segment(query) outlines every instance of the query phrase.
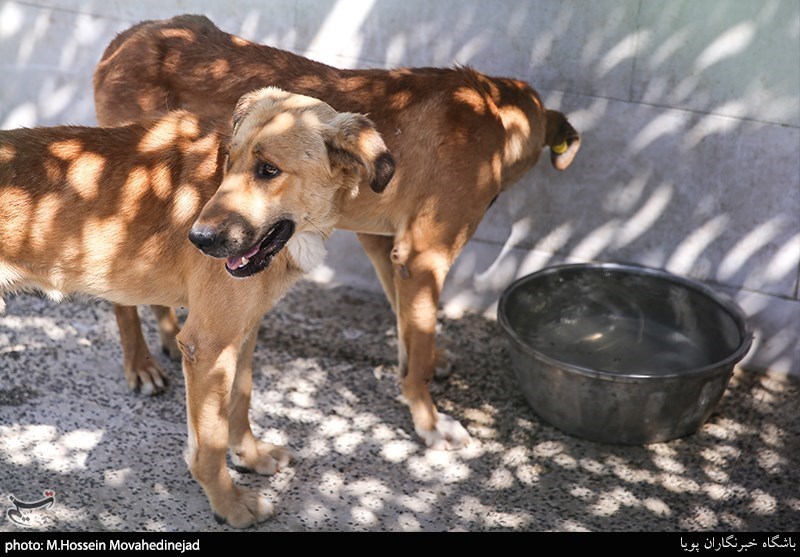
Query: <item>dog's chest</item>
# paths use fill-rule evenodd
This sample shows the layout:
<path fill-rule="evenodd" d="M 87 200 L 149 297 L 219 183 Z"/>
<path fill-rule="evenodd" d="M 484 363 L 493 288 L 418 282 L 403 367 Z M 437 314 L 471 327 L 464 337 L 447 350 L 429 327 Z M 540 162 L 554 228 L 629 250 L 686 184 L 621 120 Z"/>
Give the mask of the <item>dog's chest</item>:
<path fill-rule="evenodd" d="M 292 237 L 287 246 L 288 251 L 294 262 L 304 273 L 310 272 L 323 262 L 326 254 L 326 250 L 324 240 L 319 234 L 310 232 L 302 232 Z"/>

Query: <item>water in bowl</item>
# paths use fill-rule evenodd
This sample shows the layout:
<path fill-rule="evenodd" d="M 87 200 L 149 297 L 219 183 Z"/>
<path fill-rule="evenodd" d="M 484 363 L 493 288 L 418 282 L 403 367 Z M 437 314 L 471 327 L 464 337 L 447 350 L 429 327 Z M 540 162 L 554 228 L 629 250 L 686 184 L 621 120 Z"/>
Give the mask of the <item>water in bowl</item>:
<path fill-rule="evenodd" d="M 686 335 L 654 320 L 641 317 L 612 316 L 601 314 L 587 314 L 576 320 L 567 315 L 555 321 L 533 327 L 522 326 L 518 331 L 520 337 L 534 349 L 558 361 L 589 369 L 617 373 L 651 375 L 665 375 L 703 367 L 710 363 L 708 354 L 698 343 Z"/>
<path fill-rule="evenodd" d="M 514 296 L 511 311 L 513 326 L 520 338 L 535 350 L 561 362 L 593 370 L 624 374 L 665 375 L 683 372 L 707 366 L 718 360 L 730 342 L 727 338 L 736 336 L 731 319 L 714 308 L 709 301 L 683 286 L 639 276 L 602 271 L 584 274 L 576 273 L 555 277 L 546 277 L 541 284 L 532 285 Z M 709 343 L 709 331 L 717 340 Z"/>

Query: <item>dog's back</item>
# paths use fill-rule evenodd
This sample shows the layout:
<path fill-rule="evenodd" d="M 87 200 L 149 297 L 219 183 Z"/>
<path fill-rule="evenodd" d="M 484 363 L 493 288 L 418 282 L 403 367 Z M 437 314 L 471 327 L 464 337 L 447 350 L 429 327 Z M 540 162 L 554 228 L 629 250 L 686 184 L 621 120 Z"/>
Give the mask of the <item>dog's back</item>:
<path fill-rule="evenodd" d="M 163 253 L 178 254 L 192 222 L 219 180 L 218 157 L 219 138 L 212 131 L 202 130 L 196 117 L 176 112 L 153 123 L 131 125 L 118 128 L 60 127 L 0 131 L 0 296 L 3 291 L 38 289 L 57 299 L 76 291 L 117 301 L 123 298 L 146 298 L 153 292 L 152 279 L 137 271 L 139 262 L 165 259 Z M 164 273 L 165 290 L 175 274 Z M 127 284 L 126 292 L 121 292 L 119 284 Z M 192 164 L 175 164 L 189 160 Z"/>
<path fill-rule="evenodd" d="M 499 154 L 503 163 L 498 178 L 505 189 L 538 161 L 542 148 L 567 141 L 572 149 L 556 155 L 552 162 L 559 170 L 568 167 L 579 145 L 579 135 L 559 112 L 546 110 L 535 90 L 521 80 L 489 77 L 469 68 L 411 68 L 392 70 L 341 70 L 280 49 L 249 42 L 222 31 L 204 16 L 184 15 L 169 20 L 144 22 L 123 32 L 110 43 L 94 73 L 95 103 L 99 122 L 114 124 L 180 107 L 199 114 L 227 116 L 242 92 L 270 85 L 322 99 L 336 109 L 369 114 L 399 162 L 410 165 L 429 158 L 430 148 L 447 150 L 451 146 L 459 151 L 455 158 L 468 160 L 474 155 L 484 160 Z M 134 102 L 119 102 L 133 97 Z"/>

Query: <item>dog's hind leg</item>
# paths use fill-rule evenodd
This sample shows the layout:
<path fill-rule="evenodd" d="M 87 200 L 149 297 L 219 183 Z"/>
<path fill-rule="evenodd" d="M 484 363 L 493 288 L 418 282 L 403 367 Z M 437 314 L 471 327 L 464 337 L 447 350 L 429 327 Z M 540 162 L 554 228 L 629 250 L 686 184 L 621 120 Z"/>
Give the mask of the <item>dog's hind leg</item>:
<path fill-rule="evenodd" d="M 394 245 L 394 237 L 360 233 L 357 236 L 365 252 L 371 261 L 388 300 L 394 312 L 397 313 L 396 302 L 396 288 L 394 282 L 394 270 L 391 259 L 391 256 Z"/>
<path fill-rule="evenodd" d="M 410 408 L 415 430 L 429 447 L 437 449 L 458 449 L 466 445 L 470 439 L 469 433 L 459 422 L 445 414 L 438 412 L 431 397 L 429 388 L 436 369 L 437 355 L 435 343 L 438 303 L 443 285 L 454 256 L 447 250 L 453 245 L 456 253 L 460 247 L 451 242 L 437 243 L 433 246 L 410 233 L 397 241 L 393 253 L 399 254 L 393 260 L 395 266 L 403 265 L 405 270 L 397 270 L 397 309 L 399 345 L 399 361 L 403 394 Z M 426 234 L 421 227 L 416 231 Z"/>
<path fill-rule="evenodd" d="M 114 304 L 114 310 L 119 329 L 123 355 L 123 364 L 126 381 L 130 389 L 146 395 L 154 395 L 164 391 L 168 382 L 164 371 L 152 356 L 143 337 L 140 321 L 136 306 L 123 306 Z"/>
<path fill-rule="evenodd" d="M 177 316 L 175 310 L 169 307 L 154 305 L 150 306 L 156 318 L 158 326 L 160 339 L 163 353 L 174 360 L 181 360 L 181 353 L 177 344 L 176 337 L 180 330 Z"/>
<path fill-rule="evenodd" d="M 393 261 L 403 257 L 395 248 L 395 240 L 393 236 L 384 236 L 360 233 L 357 236 L 375 269 L 377 275 L 393 311 L 397 316 L 397 288 L 395 282 L 395 270 L 401 280 L 408 275 L 408 268 L 402 263 L 395 269 Z M 451 361 L 453 355 L 444 348 L 436 348 L 436 377 L 442 379 L 449 376 L 452 368 Z"/>
<path fill-rule="evenodd" d="M 252 388 L 252 365 L 254 348 L 257 340 L 257 328 L 243 347 L 239 359 L 231 395 L 229 422 L 229 445 L 231 453 L 231 459 L 238 472 L 254 472 L 267 475 L 273 474 L 283 467 L 287 466 L 291 459 L 291 453 L 284 448 L 258 440 L 253 435 L 250 424 L 249 413 Z"/>

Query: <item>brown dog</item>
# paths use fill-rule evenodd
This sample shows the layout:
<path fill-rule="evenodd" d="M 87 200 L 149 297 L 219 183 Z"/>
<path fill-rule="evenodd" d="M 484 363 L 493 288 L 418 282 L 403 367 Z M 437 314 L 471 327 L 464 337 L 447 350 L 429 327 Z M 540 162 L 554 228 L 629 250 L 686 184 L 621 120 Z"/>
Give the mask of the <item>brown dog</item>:
<path fill-rule="evenodd" d="M 190 307 L 189 315 L 177 339 L 183 355 L 189 434 L 187 461 L 192 474 L 204 489 L 218 518 L 240 528 L 265 518 L 271 512 L 268 501 L 235 487 L 226 466 L 226 448 L 230 448 L 234 465 L 268 475 L 290 460 L 287 450 L 254 439 L 248 416 L 251 390 L 252 356 L 260 320 L 293 283 L 322 260 L 325 239 L 333 229 L 343 205 L 357 195 L 365 169 L 373 191 L 382 191 L 393 175 L 393 161 L 373 123 L 359 114 L 339 113 L 323 102 L 271 88 L 246 94 L 235 108 L 233 133 L 184 111 L 169 113 L 155 122 L 115 128 L 62 127 L 0 131 L 0 311 L 3 292 L 37 289 L 56 299 L 75 293 L 94 295 L 123 305 L 150 304 Z"/>
<path fill-rule="evenodd" d="M 373 264 L 397 318 L 402 389 L 410 407 L 416 432 L 433 448 L 460 448 L 470 439 L 467 431 L 456 421 L 437 411 L 428 392 L 437 364 L 435 333 L 439 296 L 452 263 L 473 234 L 491 202 L 535 164 L 544 148 L 551 147 L 550 160 L 557 169 L 567 169 L 580 146 L 579 135 L 561 113 L 545 109 L 537 93 L 521 80 L 488 77 L 468 68 L 445 69 L 339 70 L 284 51 L 252 43 L 221 31 L 203 16 L 180 16 L 167 21 L 144 22 L 120 34 L 108 47 L 96 69 L 94 79 L 97 116 L 102 124 L 116 124 L 182 106 L 200 114 L 225 117 L 241 93 L 269 84 L 324 100 L 337 109 L 369 114 L 397 160 L 396 189 L 379 199 L 367 192 L 348 205 L 336 227 L 356 232 Z M 117 308 L 129 377 L 152 393 L 161 385 L 160 371 L 150 366 L 135 308 Z M 166 336 L 177 327 L 174 317 L 164 318 Z"/>

